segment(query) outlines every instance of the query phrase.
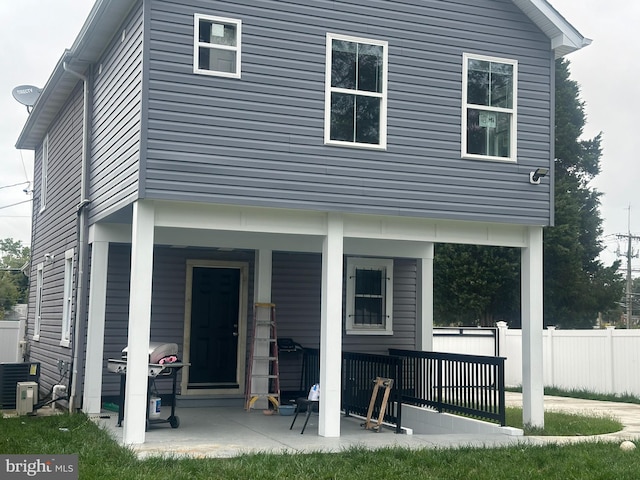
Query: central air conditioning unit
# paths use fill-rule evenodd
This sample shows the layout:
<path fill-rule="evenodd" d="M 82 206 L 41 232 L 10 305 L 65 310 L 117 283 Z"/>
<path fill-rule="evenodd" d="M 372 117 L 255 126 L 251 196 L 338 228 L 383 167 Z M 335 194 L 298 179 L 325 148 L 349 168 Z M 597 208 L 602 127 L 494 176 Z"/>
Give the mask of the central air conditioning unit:
<path fill-rule="evenodd" d="M 16 390 L 18 382 L 32 382 L 39 383 L 40 375 L 40 362 L 25 362 L 23 363 L 0 363 L 0 409 L 7 410 L 16 410 Z"/>
<path fill-rule="evenodd" d="M 34 408 L 38 401 L 38 384 L 35 382 L 18 382 L 16 388 L 16 411 L 18 415 L 25 415 L 33 412 Z"/>

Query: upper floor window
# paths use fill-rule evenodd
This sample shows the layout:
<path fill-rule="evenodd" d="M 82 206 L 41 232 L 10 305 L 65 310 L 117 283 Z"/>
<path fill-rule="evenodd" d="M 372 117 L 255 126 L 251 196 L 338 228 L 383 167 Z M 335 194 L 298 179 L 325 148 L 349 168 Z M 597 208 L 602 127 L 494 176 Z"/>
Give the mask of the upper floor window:
<path fill-rule="evenodd" d="M 393 300 L 393 260 L 389 259 L 365 258 L 347 258 L 347 307 L 346 330 L 347 334 L 393 335 L 392 322 Z"/>
<path fill-rule="evenodd" d="M 46 207 L 47 193 L 47 176 L 49 149 L 49 138 L 47 133 L 44 139 L 42 145 L 41 175 L 40 182 L 40 212 L 44 211 Z"/>
<path fill-rule="evenodd" d="M 463 54 L 463 92 L 462 135 L 462 157 L 482 159 L 516 161 L 517 120 L 516 116 L 517 96 L 517 61 L 476 55 Z"/>
<path fill-rule="evenodd" d="M 204 74 L 236 78 L 240 78 L 241 42 L 241 20 L 195 14 L 194 19 L 194 72 Z"/>
<path fill-rule="evenodd" d="M 62 325 L 62 329 L 60 345 L 70 347 L 72 306 L 73 302 L 73 270 L 74 250 L 70 249 L 65 252 L 64 275 L 63 300 Z"/>
<path fill-rule="evenodd" d="M 325 143 L 342 145 L 386 148 L 387 122 L 387 84 L 388 42 L 331 34 L 327 34 L 326 57 L 325 104 Z"/>

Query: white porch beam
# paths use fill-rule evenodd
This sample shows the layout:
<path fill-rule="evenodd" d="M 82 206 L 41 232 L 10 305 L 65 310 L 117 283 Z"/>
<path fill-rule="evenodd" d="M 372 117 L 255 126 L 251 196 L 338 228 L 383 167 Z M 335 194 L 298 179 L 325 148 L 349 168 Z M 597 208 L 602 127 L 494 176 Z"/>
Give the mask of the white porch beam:
<path fill-rule="evenodd" d="M 89 296 L 85 370 L 82 411 L 87 414 L 99 414 L 101 410 L 101 392 L 103 372 L 104 333 L 105 325 L 106 298 L 107 286 L 108 258 L 109 243 L 100 241 L 92 243 L 91 258 L 90 285 Z"/>
<path fill-rule="evenodd" d="M 522 281 L 521 289 L 522 305 L 522 370 L 523 386 L 523 423 L 538 427 L 544 427 L 543 353 L 543 227 L 528 227 L 528 245 L 522 249 L 521 271 Z"/>
<path fill-rule="evenodd" d="M 342 215 L 328 213 L 326 236 L 323 242 L 322 257 L 321 329 L 320 348 L 320 392 L 319 435 L 326 437 L 340 437 L 340 414 L 342 351 L 342 300 L 343 268 L 343 233 L 344 227 Z"/>
<path fill-rule="evenodd" d="M 131 266 L 127 366 L 125 405 L 125 415 L 123 429 L 123 444 L 144 444 L 147 406 L 148 371 L 148 354 L 150 334 L 154 237 L 154 203 L 137 200 L 133 206 L 133 219 L 131 243 Z"/>
<path fill-rule="evenodd" d="M 265 234 L 315 236 L 322 238 L 325 234 L 325 214 L 321 212 L 260 207 L 216 205 L 183 202 L 155 201 L 157 235 L 161 234 L 162 229 L 181 229 L 260 233 Z M 439 220 L 407 217 L 359 214 L 343 214 L 343 238 L 364 239 L 374 239 L 379 241 L 434 242 L 503 246 L 522 248 L 526 246 L 527 226 L 448 220 Z M 278 245 L 274 246 L 270 245 L 266 248 L 280 249 Z M 174 240 L 184 242 L 184 236 Z"/>
<path fill-rule="evenodd" d="M 417 272 L 417 308 L 418 306 L 416 348 L 420 350 L 427 351 L 433 350 L 433 291 L 434 287 L 433 278 L 434 244 L 430 243 L 425 246 L 425 255 L 417 260 L 418 271 Z"/>

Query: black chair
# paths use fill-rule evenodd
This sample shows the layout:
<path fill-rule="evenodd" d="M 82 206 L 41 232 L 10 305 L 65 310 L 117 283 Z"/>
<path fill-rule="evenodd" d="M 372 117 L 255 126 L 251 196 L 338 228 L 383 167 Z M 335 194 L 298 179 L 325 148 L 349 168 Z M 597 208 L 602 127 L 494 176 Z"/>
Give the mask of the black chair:
<path fill-rule="evenodd" d="M 298 415 L 303 408 L 306 409 L 306 418 L 302 429 L 300 433 L 303 434 L 308 422 L 312 412 L 314 409 L 319 413 L 319 400 L 310 400 L 305 397 L 300 397 L 295 400 L 296 406 L 295 415 L 291 424 L 290 431 L 294 425 Z"/>

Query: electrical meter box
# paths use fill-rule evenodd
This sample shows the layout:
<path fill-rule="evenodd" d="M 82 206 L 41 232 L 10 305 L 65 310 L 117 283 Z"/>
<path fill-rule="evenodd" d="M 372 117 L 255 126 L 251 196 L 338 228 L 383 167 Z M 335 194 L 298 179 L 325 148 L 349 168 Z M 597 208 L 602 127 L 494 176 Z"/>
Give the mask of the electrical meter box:
<path fill-rule="evenodd" d="M 16 410 L 18 415 L 25 415 L 33 412 L 34 407 L 38 401 L 38 384 L 35 382 L 18 382 L 16 388 Z"/>

